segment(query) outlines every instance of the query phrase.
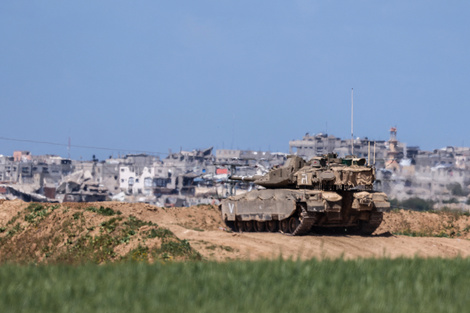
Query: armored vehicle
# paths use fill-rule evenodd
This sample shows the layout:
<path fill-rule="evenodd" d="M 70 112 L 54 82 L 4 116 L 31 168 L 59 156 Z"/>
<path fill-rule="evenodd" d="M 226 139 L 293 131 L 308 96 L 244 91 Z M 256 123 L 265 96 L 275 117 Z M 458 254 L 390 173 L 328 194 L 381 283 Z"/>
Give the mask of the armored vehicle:
<path fill-rule="evenodd" d="M 375 169 L 367 165 L 365 159 L 352 157 L 338 158 L 336 154 L 331 154 L 326 156 L 313 158 L 307 162 L 298 156 L 290 156 L 282 167 L 272 168 L 266 175 L 247 178 L 231 176 L 231 179 L 252 181 L 263 189 L 249 191 L 242 195 L 231 196 L 223 200 L 220 207 L 222 217 L 228 227 L 236 231 L 267 231 L 271 232 L 280 231 L 284 233 L 295 235 L 303 235 L 315 230 L 320 230 L 324 228 L 333 228 L 351 233 L 368 235 L 373 233 L 382 221 L 384 212 L 390 209 L 390 204 L 385 193 L 373 191 L 373 185 L 375 178 Z"/>

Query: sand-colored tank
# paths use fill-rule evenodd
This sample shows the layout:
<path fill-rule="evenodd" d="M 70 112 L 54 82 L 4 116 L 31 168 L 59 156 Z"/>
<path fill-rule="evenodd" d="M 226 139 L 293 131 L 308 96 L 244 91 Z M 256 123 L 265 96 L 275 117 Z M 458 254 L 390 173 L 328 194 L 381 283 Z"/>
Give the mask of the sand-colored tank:
<path fill-rule="evenodd" d="M 273 232 L 278 231 L 295 235 L 303 235 L 322 228 L 333 228 L 349 233 L 372 234 L 382 221 L 383 213 L 391 208 L 385 193 L 373 191 L 373 185 L 375 178 L 375 168 L 366 165 L 366 160 L 352 157 L 341 159 L 334 154 L 323 157 L 316 157 L 307 162 L 297 156 L 290 156 L 284 166 L 271 169 L 267 174 L 249 179 L 240 177 L 231 177 L 235 180 L 250 180 L 265 189 L 253 190 L 242 195 L 232 196 L 223 200 L 220 206 L 222 217 L 226 224 L 235 231 L 266 231 Z"/>

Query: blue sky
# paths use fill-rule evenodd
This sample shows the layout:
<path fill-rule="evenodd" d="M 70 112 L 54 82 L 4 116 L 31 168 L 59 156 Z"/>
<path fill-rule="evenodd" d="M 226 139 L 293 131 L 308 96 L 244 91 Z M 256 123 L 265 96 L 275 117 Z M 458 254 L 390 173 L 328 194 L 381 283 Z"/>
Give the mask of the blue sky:
<path fill-rule="evenodd" d="M 470 26 L 468 20 L 470 3 L 462 1 L 246 1 L 86 1 L 0 1 L 0 100 L 1 110 L 0 137 L 66 144 L 71 137 L 71 158 L 90 159 L 93 154 L 101 158 L 139 151 L 162 152 L 207 148 L 256 149 L 287 152 L 289 140 L 302 138 L 305 133 L 327 132 L 338 137 L 350 138 L 350 114 L 351 88 L 354 88 L 355 136 L 386 140 L 391 126 L 398 127 L 398 140 L 430 150 L 448 145 L 470 146 Z M 34 154 L 56 154 L 67 157 L 67 147 L 0 139 L 0 154 L 11 155 L 15 149 L 29 150 Z M 81 148 L 75 146 L 110 147 L 113 151 Z"/>

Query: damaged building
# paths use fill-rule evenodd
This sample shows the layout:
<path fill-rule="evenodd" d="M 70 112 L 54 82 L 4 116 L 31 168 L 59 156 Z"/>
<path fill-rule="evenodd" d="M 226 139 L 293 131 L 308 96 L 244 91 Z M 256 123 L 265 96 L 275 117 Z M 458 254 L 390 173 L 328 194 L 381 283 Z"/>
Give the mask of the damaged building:
<path fill-rule="evenodd" d="M 308 160 L 313 157 L 330 153 L 335 153 L 342 157 L 353 154 L 358 157 L 365 158 L 371 162 L 369 163 L 375 163 L 377 167 L 382 167 L 386 158 L 388 149 L 388 142 L 383 140 L 371 140 L 367 138 L 343 139 L 330 135 L 321 133 L 314 135 L 307 134 L 300 140 L 293 140 L 289 142 L 289 153 L 300 156 Z M 405 147 L 403 143 L 398 143 L 398 147 L 404 154 Z"/>
<path fill-rule="evenodd" d="M 198 149 L 190 151 L 169 152 L 165 158 L 144 154 L 131 154 L 104 160 L 77 161 L 53 155 L 36 156 L 27 151 L 15 151 L 12 156 L 0 156 L 0 196 L 9 199 L 18 198 L 28 201 L 108 201 L 142 202 L 163 206 L 186 206 L 204 203 L 217 203 L 220 199 L 232 194 L 240 194 L 258 187 L 247 181 L 232 181 L 229 176 L 249 177 L 265 174 L 271 167 L 284 164 L 288 154 L 263 151 L 219 149 L 213 155 L 213 147 L 206 149 Z M 367 138 L 343 139 L 327 134 L 306 135 L 300 140 L 289 141 L 289 152 L 307 159 L 333 152 L 343 156 L 353 153 L 364 158 L 376 167 L 377 187 L 389 194 L 390 198 L 401 200 L 413 197 L 428 199 L 444 204 L 454 201 L 463 206 L 470 202 L 468 197 L 470 181 L 470 148 L 460 147 L 448 147 L 431 151 L 421 151 L 417 146 L 408 146 L 397 139 L 397 128 L 391 127 L 389 140 L 371 140 Z M 461 191 L 457 193 L 448 186 L 459 186 Z"/>

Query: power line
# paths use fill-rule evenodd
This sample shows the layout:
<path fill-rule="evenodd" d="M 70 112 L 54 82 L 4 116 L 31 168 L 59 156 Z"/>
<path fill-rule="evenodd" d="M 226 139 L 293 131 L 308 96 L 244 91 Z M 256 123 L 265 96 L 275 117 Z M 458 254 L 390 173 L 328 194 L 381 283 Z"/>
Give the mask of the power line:
<path fill-rule="evenodd" d="M 0 136 L 0 140 L 23 142 L 39 144 L 50 145 L 65 147 L 70 147 L 88 149 L 102 150 L 111 151 L 130 151 L 140 153 L 152 154 L 156 154 L 161 155 L 166 153 L 151 151 L 140 150 L 117 148 L 98 147 L 94 146 L 77 145 L 56 143 L 45 141 L 41 141 L 25 139 L 12 138 L 4 137 Z"/>

